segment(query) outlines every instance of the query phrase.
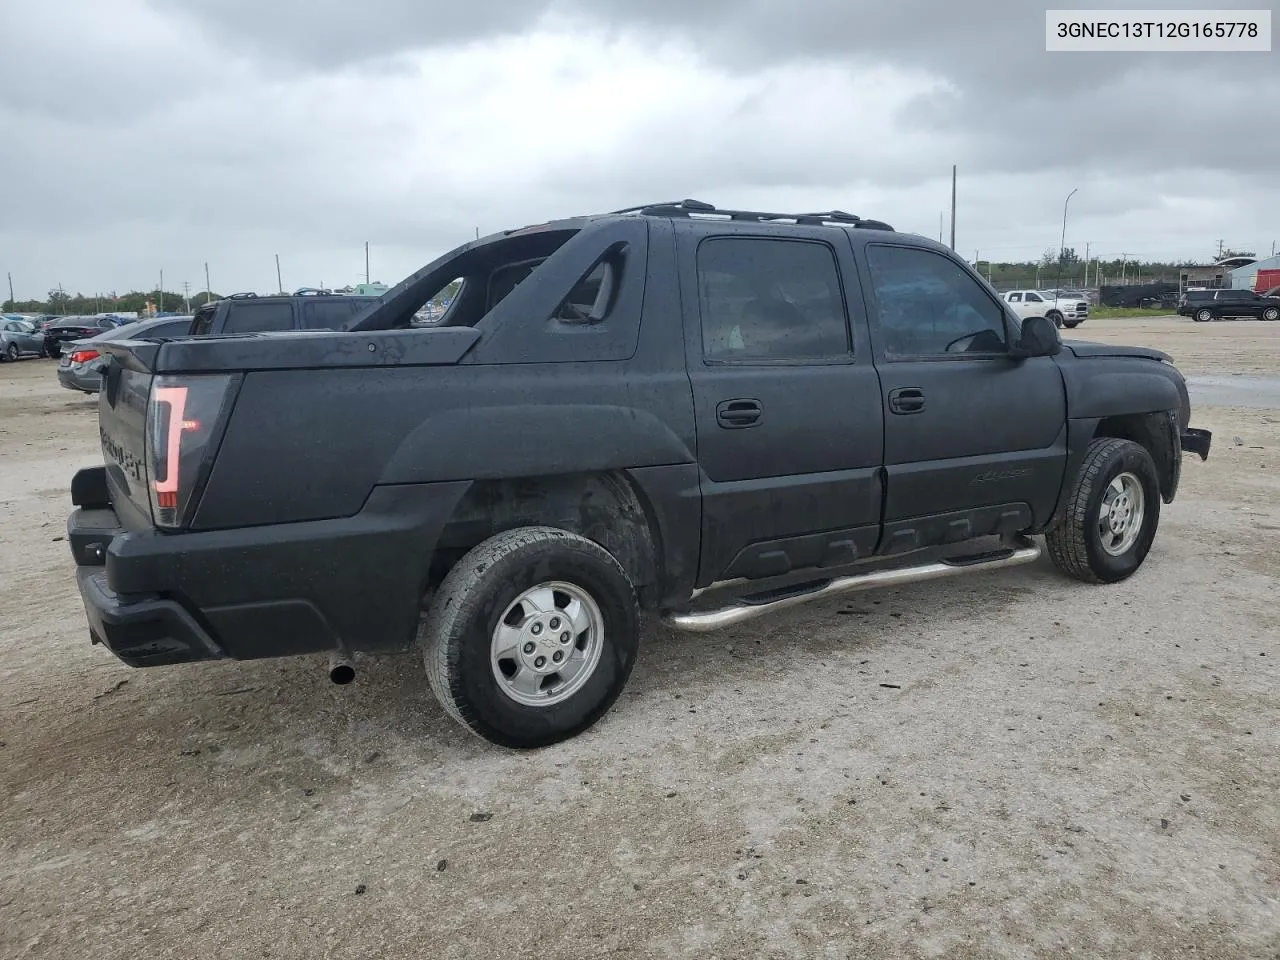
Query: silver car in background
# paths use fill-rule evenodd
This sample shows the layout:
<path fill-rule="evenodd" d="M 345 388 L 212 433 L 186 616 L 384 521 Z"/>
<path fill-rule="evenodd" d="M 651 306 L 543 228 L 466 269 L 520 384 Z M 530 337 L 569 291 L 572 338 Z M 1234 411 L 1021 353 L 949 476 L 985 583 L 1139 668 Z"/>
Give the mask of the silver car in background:
<path fill-rule="evenodd" d="M 0 318 L 0 361 L 16 361 L 25 356 L 43 356 L 45 349 L 44 336 L 29 319 Z"/>
<path fill-rule="evenodd" d="M 58 378 L 63 387 L 88 393 L 99 392 L 104 359 L 97 347 L 100 342 L 110 340 L 160 338 L 174 338 L 186 336 L 189 332 L 193 318 L 189 316 L 175 316 L 139 321 L 105 331 L 95 336 L 71 342 L 64 345 L 59 359 Z"/>

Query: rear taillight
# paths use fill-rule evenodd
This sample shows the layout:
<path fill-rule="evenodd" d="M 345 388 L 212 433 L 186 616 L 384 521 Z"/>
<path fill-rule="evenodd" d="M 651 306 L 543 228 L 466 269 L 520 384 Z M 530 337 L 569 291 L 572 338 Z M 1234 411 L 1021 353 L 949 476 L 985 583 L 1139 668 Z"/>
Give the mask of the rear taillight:
<path fill-rule="evenodd" d="M 95 350 L 81 350 L 71 353 L 70 360 L 75 363 L 83 363 L 88 362 L 100 356 L 99 352 Z"/>
<path fill-rule="evenodd" d="M 158 527 L 177 528 L 186 523 L 204 477 L 230 394 L 233 378 L 229 376 L 164 377 L 155 378 L 148 402 L 147 419 L 147 462 L 153 521 Z"/>

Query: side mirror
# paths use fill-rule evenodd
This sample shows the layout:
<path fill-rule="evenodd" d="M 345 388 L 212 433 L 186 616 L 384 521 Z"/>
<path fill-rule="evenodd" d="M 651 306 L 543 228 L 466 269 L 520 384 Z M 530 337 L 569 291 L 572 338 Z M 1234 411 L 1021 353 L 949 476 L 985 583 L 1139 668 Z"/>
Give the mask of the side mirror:
<path fill-rule="evenodd" d="M 1023 320 L 1020 339 L 1014 346 L 1013 355 L 1018 358 L 1026 358 L 1057 355 L 1061 350 L 1061 340 L 1055 324 L 1046 317 L 1034 316 Z"/>

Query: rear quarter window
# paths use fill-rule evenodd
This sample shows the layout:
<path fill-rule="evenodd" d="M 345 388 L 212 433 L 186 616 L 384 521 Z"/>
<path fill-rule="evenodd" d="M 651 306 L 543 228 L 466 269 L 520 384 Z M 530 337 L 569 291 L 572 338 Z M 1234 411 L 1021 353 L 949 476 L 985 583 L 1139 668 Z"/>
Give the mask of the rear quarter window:
<path fill-rule="evenodd" d="M 264 303 L 242 302 L 233 304 L 230 308 L 223 332 L 228 333 L 268 332 L 290 330 L 294 328 L 292 303 L 286 302 L 270 302 Z"/>
<path fill-rule="evenodd" d="M 302 303 L 302 327 L 306 329 L 339 329 L 349 321 L 359 307 L 364 306 L 354 301 L 344 300 L 317 300 Z"/>

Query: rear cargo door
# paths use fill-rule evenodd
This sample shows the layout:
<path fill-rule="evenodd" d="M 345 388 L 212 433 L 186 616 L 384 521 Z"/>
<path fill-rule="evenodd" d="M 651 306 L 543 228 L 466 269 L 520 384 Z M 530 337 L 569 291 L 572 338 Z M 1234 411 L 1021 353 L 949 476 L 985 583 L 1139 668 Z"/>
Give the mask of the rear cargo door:
<path fill-rule="evenodd" d="M 110 352 L 107 357 L 99 399 L 100 440 L 106 468 L 107 482 L 112 503 L 123 526 L 132 529 L 151 526 L 146 459 L 146 429 L 147 403 L 153 377 L 147 367 L 131 354 Z"/>

